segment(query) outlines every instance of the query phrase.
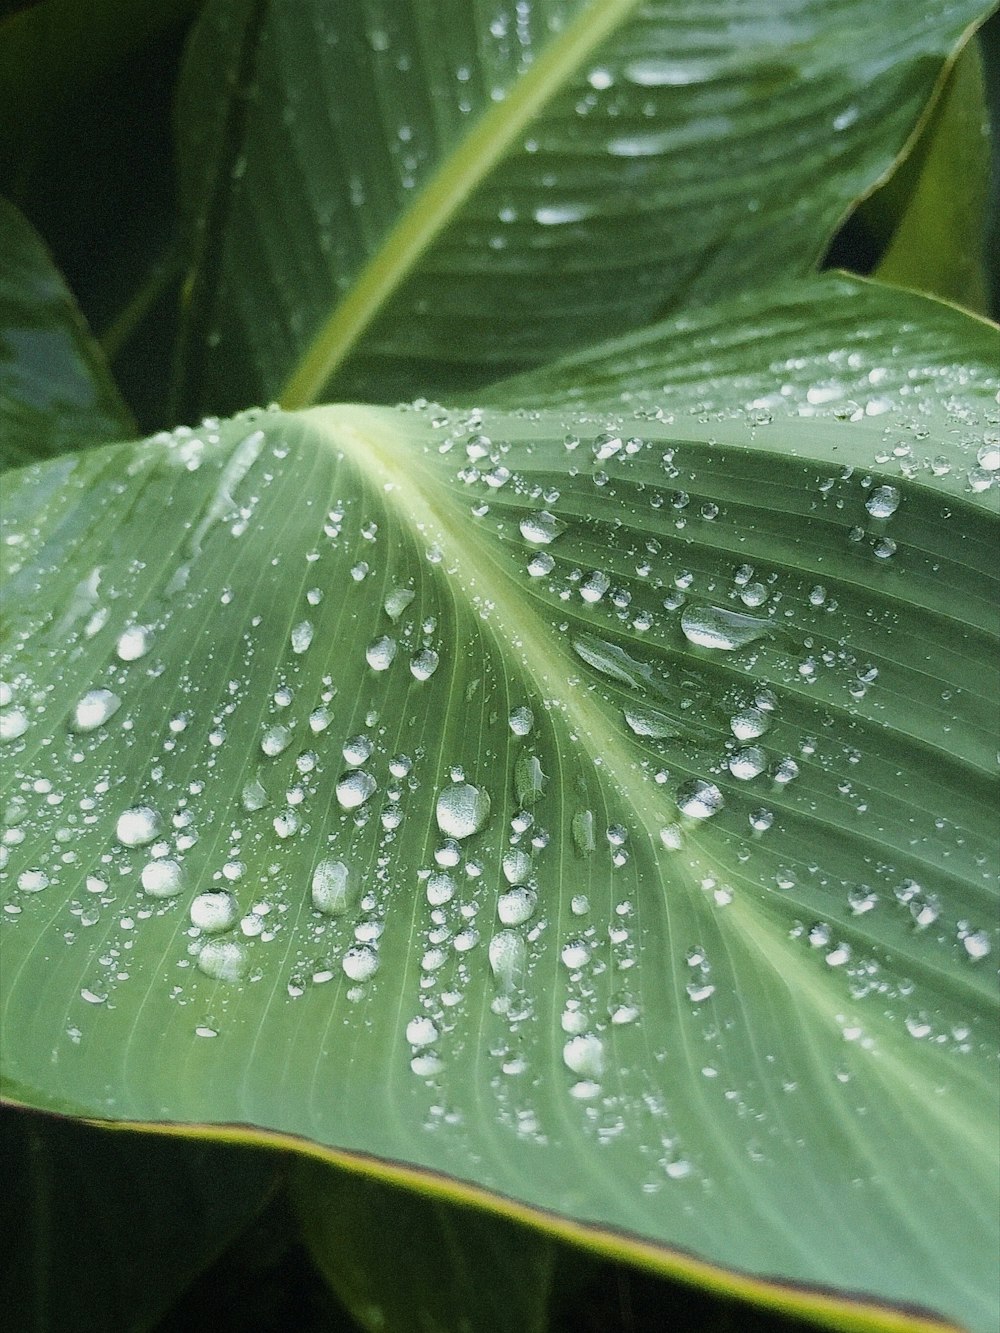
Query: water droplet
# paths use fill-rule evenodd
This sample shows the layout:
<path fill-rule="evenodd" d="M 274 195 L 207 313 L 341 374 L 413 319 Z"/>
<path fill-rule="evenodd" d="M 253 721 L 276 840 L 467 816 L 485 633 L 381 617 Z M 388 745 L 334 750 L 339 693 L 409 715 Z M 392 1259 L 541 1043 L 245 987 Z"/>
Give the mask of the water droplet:
<path fill-rule="evenodd" d="M 748 818 L 750 823 L 756 832 L 763 832 L 768 830 L 772 826 L 774 818 L 773 812 L 764 808 L 760 808 L 750 812 Z"/>
<path fill-rule="evenodd" d="M 521 925 L 530 919 L 536 910 L 537 896 L 534 891 L 523 886 L 518 886 L 501 895 L 497 904 L 497 916 L 503 924 L 509 926 Z"/>
<path fill-rule="evenodd" d="M 723 808 L 724 798 L 718 787 L 704 780 L 694 779 L 683 784 L 677 793 L 676 802 L 681 812 L 691 818 L 700 819 L 710 818 Z"/>
<path fill-rule="evenodd" d="M 580 597 L 589 604 L 594 604 L 601 600 L 610 587 L 610 579 L 603 571 L 595 570 L 590 573 L 579 586 Z"/>
<path fill-rule="evenodd" d="M 521 706 L 512 710 L 509 716 L 508 721 L 511 730 L 515 735 L 524 736 L 531 732 L 534 722 L 534 717 L 531 709 L 526 706 Z"/>
<path fill-rule="evenodd" d="M 412 1046 L 420 1048 L 433 1044 L 437 1039 L 439 1034 L 436 1026 L 430 1018 L 425 1016 L 419 1016 L 408 1021 L 405 1032 L 406 1039 Z"/>
<path fill-rule="evenodd" d="M 586 809 L 575 812 L 572 819 L 571 830 L 574 844 L 578 853 L 582 855 L 589 855 L 595 850 L 596 844 L 594 829 L 594 816 L 592 810 Z"/>
<path fill-rule="evenodd" d="M 433 907 L 443 906 L 452 900 L 456 891 L 456 885 L 452 876 L 446 872 L 440 871 L 433 874 L 428 878 L 425 891 L 428 903 Z"/>
<path fill-rule="evenodd" d="M 714 606 L 688 606 L 683 609 L 681 616 L 681 628 L 688 641 L 697 646 L 715 650 L 732 651 L 748 645 L 771 631 L 770 622 L 745 614 Z"/>
<path fill-rule="evenodd" d="M 183 879 L 181 867 L 176 860 L 167 859 L 151 861 L 144 866 L 140 874 L 140 880 L 143 890 L 152 897 L 161 898 L 168 898 L 179 894 L 183 887 Z"/>
<path fill-rule="evenodd" d="M 626 706 L 623 711 L 626 722 L 635 735 L 657 739 L 674 738 L 682 734 L 677 724 L 664 714 L 654 709 L 634 706 Z"/>
<path fill-rule="evenodd" d="M 192 925 L 208 933 L 220 932 L 230 929 L 237 919 L 238 911 L 236 900 L 229 892 L 223 890 L 203 893 L 196 896 L 192 901 L 189 909 Z"/>
<path fill-rule="evenodd" d="M 711 997 L 715 992 L 715 986 L 702 980 L 689 982 L 686 986 L 686 992 L 692 1003 L 700 1003 Z"/>
<path fill-rule="evenodd" d="M 509 848 L 503 853 L 502 862 L 503 873 L 508 883 L 512 885 L 520 885 L 526 883 L 531 873 L 532 864 L 530 855 L 521 849 Z"/>
<path fill-rule="evenodd" d="M 108 689 L 94 689 L 87 692 L 77 703 L 74 709 L 71 725 L 73 731 L 86 733 L 95 730 L 107 722 L 121 706 L 121 698 Z"/>
<path fill-rule="evenodd" d="M 287 748 L 291 741 L 292 735 L 291 729 L 279 723 L 266 728 L 261 738 L 260 747 L 264 754 L 269 757 L 275 757 L 279 755 Z"/>
<path fill-rule="evenodd" d="M 125 630 L 120 636 L 116 645 L 116 653 L 120 660 L 128 662 L 142 658 L 150 649 L 152 641 L 152 630 L 146 626 L 134 626 Z"/>
<path fill-rule="evenodd" d="M 197 966 L 204 974 L 213 979 L 232 983 L 240 980 L 246 967 L 247 957 L 245 948 L 237 941 L 209 940 L 202 947 L 197 958 Z"/>
<path fill-rule="evenodd" d="M 357 769 L 343 775 L 338 781 L 336 787 L 336 798 L 342 809 L 347 810 L 359 807 L 365 803 L 376 790 L 377 784 L 374 778 L 364 769 Z"/>
<path fill-rule="evenodd" d="M 28 729 L 29 721 L 27 714 L 22 707 L 11 707 L 0 710 L 0 741 L 9 741 L 17 739 Z"/>
<path fill-rule="evenodd" d="M 488 947 L 488 957 L 490 966 L 499 989 L 504 993 L 508 993 L 516 989 L 520 984 L 526 968 L 527 956 L 527 947 L 522 937 L 513 931 L 505 930 L 493 935 Z"/>
<path fill-rule="evenodd" d="M 369 945 L 360 945 L 349 948 L 344 954 L 341 961 L 341 965 L 345 974 L 350 980 L 360 983 L 368 980 L 375 975 L 379 967 L 379 957 L 377 951 Z"/>
<path fill-rule="evenodd" d="M 560 956 L 564 965 L 573 972 L 581 968 L 590 960 L 590 948 L 584 940 L 570 940 L 563 946 Z"/>
<path fill-rule="evenodd" d="M 443 790 L 438 798 L 436 808 L 436 819 L 441 832 L 456 839 L 463 839 L 479 831 L 485 824 L 490 812 L 491 802 L 487 792 L 468 783 L 458 782 Z"/>
<path fill-rule="evenodd" d="M 314 632 L 314 625 L 308 620 L 303 620 L 295 625 L 291 630 L 290 639 L 292 650 L 295 654 L 302 654 L 306 652 L 312 643 Z"/>
<path fill-rule="evenodd" d="M 241 793 L 241 804 L 246 811 L 251 812 L 263 808 L 269 801 L 265 790 L 258 779 L 254 778 L 247 782 L 244 786 Z"/>
<path fill-rule="evenodd" d="M 971 959 L 976 960 L 986 957 L 991 952 L 991 945 L 986 930 L 977 930 L 964 935 L 962 942 L 967 954 Z"/>
<path fill-rule="evenodd" d="M 25 870 L 18 876 L 17 885 L 21 891 L 30 893 L 39 892 L 47 888 L 50 882 L 49 878 L 42 870 Z"/>
<path fill-rule="evenodd" d="M 396 640 L 389 636 L 381 636 L 373 641 L 366 650 L 366 659 L 372 670 L 380 672 L 389 669 L 396 655 L 398 646 Z"/>
<path fill-rule="evenodd" d="M 548 545 L 565 530 L 567 525 L 547 510 L 541 510 L 526 516 L 521 519 L 519 526 L 523 538 L 532 545 L 541 546 Z"/>
<path fill-rule="evenodd" d="M 354 767 L 359 767 L 370 758 L 374 748 L 371 739 L 366 735 L 360 734 L 348 739 L 343 746 L 342 752 L 345 762 Z"/>
<path fill-rule="evenodd" d="M 756 746 L 748 746 L 740 749 L 731 754 L 728 761 L 728 766 L 732 775 L 740 780 L 749 780 L 755 778 L 766 768 L 767 758 L 763 750 Z"/>
<path fill-rule="evenodd" d="M 326 915 L 339 915 L 346 911 L 349 904 L 349 868 L 340 860 L 324 859 L 317 864 L 313 873 L 311 887 L 311 896 L 313 907 Z"/>
<path fill-rule="evenodd" d="M 439 654 L 431 648 L 424 648 L 413 657 L 410 662 L 410 670 L 415 679 L 422 681 L 429 679 L 437 669 L 439 664 Z"/>
<path fill-rule="evenodd" d="M 522 807 L 534 805 L 542 796 L 546 780 L 546 776 L 536 755 L 532 753 L 520 753 L 516 759 L 514 769 L 514 787 L 517 798 Z"/>
<path fill-rule="evenodd" d="M 882 485 L 875 488 L 867 498 L 865 502 L 865 507 L 867 511 L 873 518 L 886 519 L 892 516 L 896 511 L 900 502 L 900 494 L 896 487 L 889 485 Z"/>
<path fill-rule="evenodd" d="M 527 564 L 527 572 L 532 577 L 543 577 L 550 573 L 556 564 L 554 558 L 549 552 L 537 552 Z"/>
<path fill-rule="evenodd" d="M 116 827 L 116 836 L 119 842 L 126 846 L 133 847 L 146 845 L 154 840 L 160 831 L 161 823 L 160 817 L 155 810 L 147 806 L 136 806 L 125 811 L 119 816 Z"/>
<path fill-rule="evenodd" d="M 563 1045 L 563 1059 L 566 1066 L 572 1073 L 582 1078 L 596 1080 L 600 1079 L 604 1070 L 604 1047 L 600 1038 L 590 1033 L 573 1037 Z"/>
<path fill-rule="evenodd" d="M 399 618 L 415 598 L 416 594 L 414 590 L 403 587 L 394 587 L 387 593 L 383 604 L 385 612 L 394 623 Z"/>
<path fill-rule="evenodd" d="M 790 757 L 784 757 L 776 766 L 774 772 L 774 781 L 783 785 L 790 783 L 798 776 L 800 771 L 799 766 L 795 760 Z"/>
<path fill-rule="evenodd" d="M 765 734 L 770 725 L 770 720 L 765 712 L 757 708 L 751 707 L 742 709 L 733 716 L 730 721 L 730 727 L 733 734 L 737 739 L 742 741 L 756 739 Z"/>

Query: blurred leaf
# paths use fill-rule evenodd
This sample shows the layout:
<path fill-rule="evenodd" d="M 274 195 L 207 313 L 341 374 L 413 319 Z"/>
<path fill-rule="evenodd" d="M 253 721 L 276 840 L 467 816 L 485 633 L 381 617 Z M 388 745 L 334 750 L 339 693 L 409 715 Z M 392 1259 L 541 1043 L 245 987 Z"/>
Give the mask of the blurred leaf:
<path fill-rule="evenodd" d="M 136 428 L 118 394 L 102 356 L 41 240 L 12 206 L 0 198 L 0 468 L 13 466 L 96 442 L 132 434 Z"/>
<path fill-rule="evenodd" d="M 983 1331 L 996 1324 L 995 1214 L 982 1182 L 996 1142 L 996 885 L 987 875 L 995 841 L 996 481 L 1000 459 L 981 324 L 967 320 L 969 372 L 913 361 L 918 396 L 908 394 L 903 350 L 871 345 L 883 404 L 835 420 L 743 411 L 767 351 L 736 335 L 719 354 L 733 396 L 707 412 L 612 412 L 597 393 L 594 408 L 465 412 L 344 407 L 256 414 L 43 464 L 15 475 L 4 510 L 10 610 L 4 652 L 9 899 L 3 914 L 3 1071 L 12 1095 L 42 1107 L 67 1099 L 101 1117 L 247 1123 L 315 1142 L 341 1166 L 535 1226 L 539 1231 L 726 1294 L 842 1327 L 918 1327 L 921 1318 L 878 1303 L 918 1304 Z M 859 286 L 871 326 L 916 323 L 914 299 Z M 927 319 L 958 346 L 957 315 L 927 302 Z M 791 294 L 753 326 L 771 330 L 796 307 Z M 813 326 L 826 308 L 810 284 Z"/>
<path fill-rule="evenodd" d="M 482 8 L 465 3 L 287 0 L 211 0 L 192 35 L 179 102 L 181 190 L 191 253 L 179 386 L 180 416 L 276 399 L 297 408 L 327 394 L 381 401 L 467 390 L 502 373 L 636 327 L 683 304 L 697 304 L 810 270 L 848 206 L 883 176 L 911 133 L 945 58 L 987 7 L 972 0 L 917 7 L 900 0 L 878 6 L 851 0 L 804 8 L 794 0 L 748 12 L 741 4 L 638 4 L 633 0 L 547 0 Z"/>

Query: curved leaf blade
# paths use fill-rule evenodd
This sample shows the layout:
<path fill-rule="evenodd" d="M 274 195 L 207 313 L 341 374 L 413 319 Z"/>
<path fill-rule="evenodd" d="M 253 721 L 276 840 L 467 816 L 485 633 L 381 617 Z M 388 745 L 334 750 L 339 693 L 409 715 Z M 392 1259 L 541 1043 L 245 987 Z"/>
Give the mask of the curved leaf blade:
<path fill-rule="evenodd" d="M 328 395 L 384 401 L 476 384 L 647 322 L 682 304 L 697 304 L 811 269 L 848 206 L 877 182 L 906 143 L 945 58 L 985 8 L 971 0 L 917 10 L 901 1 L 877 12 L 855 0 L 819 7 L 638 4 L 631 0 L 546 0 L 481 10 L 463 3 L 343 4 L 216 1 L 208 6 L 192 41 L 180 102 L 181 197 L 187 209 L 191 264 L 182 389 L 200 410 L 220 411 L 274 399 L 296 408 Z"/>
<path fill-rule="evenodd" d="M 251 417 L 29 469 L 12 490 L 6 728 L 11 785 L 4 981 L 5 1075 L 41 1105 L 64 1095 L 106 1117 L 246 1122 L 459 1176 L 525 1203 L 644 1236 L 750 1273 L 924 1304 L 978 1329 L 993 1319 L 991 1210 L 979 1187 L 995 1129 L 997 1075 L 989 1038 L 995 885 L 988 877 L 996 780 L 990 730 L 996 642 L 994 494 L 962 485 L 984 426 L 934 441 L 954 462 L 948 477 L 879 461 L 883 432 L 862 422 L 627 421 L 553 413 L 466 414 L 345 407 Z"/>

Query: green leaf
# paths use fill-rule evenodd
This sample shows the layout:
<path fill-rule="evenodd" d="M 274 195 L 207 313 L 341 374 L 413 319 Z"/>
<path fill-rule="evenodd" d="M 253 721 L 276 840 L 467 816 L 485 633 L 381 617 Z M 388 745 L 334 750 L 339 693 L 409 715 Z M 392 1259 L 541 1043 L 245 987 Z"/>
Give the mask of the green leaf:
<path fill-rule="evenodd" d="M 988 312 L 984 234 L 990 175 L 988 125 L 984 96 L 982 62 L 976 41 L 969 42 L 955 63 L 915 147 L 900 172 L 863 207 L 866 217 L 889 229 L 891 237 L 874 273 L 882 281 L 934 293 L 978 312 Z"/>
<path fill-rule="evenodd" d="M 108 1132 L 68 1119 L 3 1109 L 0 1153 L 5 1185 L 0 1208 L 5 1240 L 2 1274 L 6 1317 L 22 1333 L 92 1333 L 96 1329 L 132 1330 L 149 1328 L 237 1233 L 254 1218 L 275 1186 L 276 1158 L 173 1137 Z"/>
<path fill-rule="evenodd" d="M 38 236 L 10 204 L 0 199 L 0 450 L 0 467 L 10 467 L 88 444 L 131 435 L 136 428 L 118 394 L 100 352 Z"/>
<path fill-rule="evenodd" d="M 600 344 L 542 369 L 496 383 L 480 395 L 494 405 L 514 407 L 523 402 L 546 408 L 579 405 L 707 416 L 749 412 L 762 425 L 770 415 L 872 420 L 872 424 L 899 425 L 909 433 L 919 421 L 951 435 L 966 411 L 989 414 L 995 405 L 1000 344 L 996 324 L 975 319 L 947 304 L 840 273 L 826 273 L 685 313 L 635 333 Z"/>
<path fill-rule="evenodd" d="M 191 254 L 179 388 L 186 409 L 217 412 L 277 398 L 295 408 L 329 394 L 387 400 L 469 386 L 640 325 L 684 304 L 697 304 L 811 269 L 848 207 L 883 176 L 909 137 L 945 58 L 987 7 L 973 0 L 915 8 L 904 0 L 877 7 L 851 0 L 805 8 L 791 0 L 748 14 L 743 6 L 563 0 L 472 8 L 463 0 L 393 4 L 212 0 L 193 34 L 179 100 L 181 187 Z"/>
<path fill-rule="evenodd" d="M 995 1146 L 995 839 L 996 431 L 974 375 L 942 382 L 948 424 L 883 385 L 891 410 L 844 420 L 748 416 L 697 415 L 344 407 L 257 414 L 54 461 L 14 475 L 4 510 L 10 610 L 3 667 L 9 897 L 3 917 L 3 1075 L 14 1099 L 114 1118 L 251 1124 L 325 1145 L 341 1164 L 483 1206 L 655 1269 L 845 1327 L 905 1326 L 876 1303 L 917 1304 L 978 1330 L 996 1323 L 995 1216 L 982 1180 Z M 982 330 L 967 323 L 972 366 Z"/>

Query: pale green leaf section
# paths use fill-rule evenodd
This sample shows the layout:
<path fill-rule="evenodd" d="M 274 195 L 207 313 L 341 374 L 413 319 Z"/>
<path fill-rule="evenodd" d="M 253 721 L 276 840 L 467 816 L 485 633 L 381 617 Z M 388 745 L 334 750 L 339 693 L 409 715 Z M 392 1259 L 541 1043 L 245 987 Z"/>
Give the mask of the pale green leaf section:
<path fill-rule="evenodd" d="M 9 615 L 3 646 L 7 891 L 3 920 L 3 1076 L 19 1098 L 115 1118 L 248 1123 L 445 1173 L 556 1215 L 623 1230 L 741 1272 L 928 1307 L 975 1330 L 995 1326 L 997 1217 L 986 1189 L 996 1137 L 996 551 L 995 424 L 956 393 L 953 429 L 912 421 L 729 418 L 347 407 L 255 414 L 19 472 L 4 509 Z"/>
<path fill-rule="evenodd" d="M 23 465 L 38 458 L 133 434 L 136 427 L 119 395 L 103 357 L 74 300 L 39 236 L 13 206 L 0 198 L 0 468 Z"/>
<path fill-rule="evenodd" d="M 914 6 L 905 0 L 724 3 L 557 0 L 471 5 L 465 0 L 344 0 L 211 0 L 191 41 L 179 101 L 181 197 L 186 210 L 190 264 L 179 380 L 190 411 L 221 411 L 274 399 L 296 408 L 329 395 L 387 401 L 475 385 L 644 324 L 682 305 L 700 304 L 811 269 L 850 205 L 877 184 L 909 139 L 945 60 L 987 8 L 973 0 Z"/>

